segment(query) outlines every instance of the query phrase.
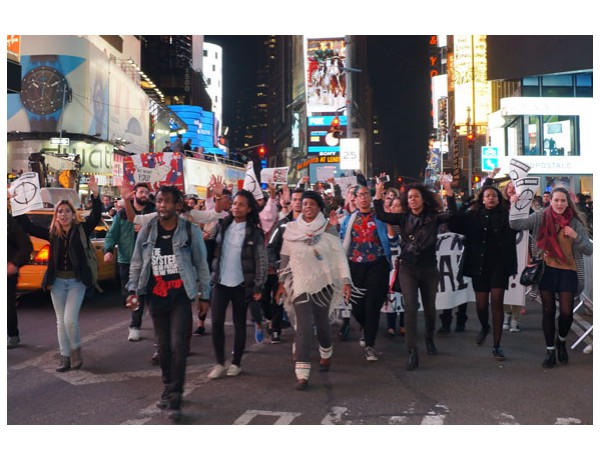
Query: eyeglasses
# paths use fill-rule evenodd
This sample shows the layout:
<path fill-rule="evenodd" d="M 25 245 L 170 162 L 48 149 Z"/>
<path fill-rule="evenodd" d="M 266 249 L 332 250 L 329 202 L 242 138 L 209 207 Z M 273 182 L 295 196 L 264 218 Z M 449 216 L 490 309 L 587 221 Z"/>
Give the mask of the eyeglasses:
<path fill-rule="evenodd" d="M 369 197 L 372 195 L 369 193 L 365 192 L 363 193 L 357 193 L 356 196 L 359 197 Z"/>

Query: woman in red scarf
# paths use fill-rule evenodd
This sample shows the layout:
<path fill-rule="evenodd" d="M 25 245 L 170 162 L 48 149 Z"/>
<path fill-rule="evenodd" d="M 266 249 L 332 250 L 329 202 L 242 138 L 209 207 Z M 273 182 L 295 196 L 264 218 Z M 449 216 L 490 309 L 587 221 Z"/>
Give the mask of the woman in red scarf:
<path fill-rule="evenodd" d="M 566 339 L 573 321 L 574 297 L 583 291 L 584 273 L 583 256 L 592 254 L 592 242 L 589 238 L 586 227 L 566 189 L 561 187 L 556 187 L 551 192 L 549 206 L 522 219 L 510 221 L 511 228 L 519 230 L 529 230 L 534 240 L 534 247 L 538 256 L 543 254 L 545 265 L 544 273 L 538 287 L 540 292 L 543 309 L 543 328 L 547 350 L 546 356 L 542 364 L 544 368 L 552 368 L 556 363 L 556 356 L 558 352 L 558 360 L 565 365 L 568 361 Z M 555 297 L 558 293 L 559 302 L 558 333 L 556 335 L 556 306 Z M 516 203 L 518 196 L 511 197 L 511 202 Z"/>

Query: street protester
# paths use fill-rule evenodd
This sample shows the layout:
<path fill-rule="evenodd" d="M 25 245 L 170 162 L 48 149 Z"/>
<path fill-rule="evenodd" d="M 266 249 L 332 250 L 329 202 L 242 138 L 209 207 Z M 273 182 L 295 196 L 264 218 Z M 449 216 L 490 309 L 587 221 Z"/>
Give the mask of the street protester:
<path fill-rule="evenodd" d="M 311 367 L 310 357 L 314 325 L 318 339 L 320 360 L 319 367 L 321 371 L 329 371 L 333 350 L 331 336 L 330 317 L 334 309 L 343 299 L 348 302 L 351 294 L 351 277 L 347 258 L 335 227 L 329 223 L 324 214 L 325 204 L 320 194 L 314 191 L 305 191 L 301 196 L 302 210 L 295 220 L 287 221 L 280 253 L 279 286 L 275 296 L 275 303 L 281 303 L 285 298 L 285 307 L 291 321 L 295 328 L 295 372 L 297 380 L 296 389 L 305 390 L 308 386 Z"/>
<path fill-rule="evenodd" d="M 67 200 L 61 200 L 55 205 L 53 217 L 49 229 L 33 224 L 25 214 L 17 217 L 18 222 L 28 234 L 50 242 L 48 265 L 42 281 L 42 289 L 50 291 L 57 322 L 57 333 L 60 352 L 60 363 L 56 371 L 63 372 L 80 369 L 83 363 L 82 357 L 79 321 L 79 313 L 87 289 L 94 286 L 92 270 L 85 256 L 84 238 L 87 245 L 91 245 L 89 237 L 101 219 L 101 203 L 98 192 L 98 186 L 95 176 L 90 176 L 89 185 L 92 207 L 90 214 L 80 224 L 74 204 Z"/>
<path fill-rule="evenodd" d="M 7 333 L 8 337 L 7 342 L 7 349 L 18 348 L 20 341 L 20 335 L 18 327 L 17 304 L 16 298 L 19 273 L 19 268 L 28 263 L 33 247 L 29 235 L 25 232 L 12 214 L 7 211 Z"/>
<path fill-rule="evenodd" d="M 221 377 L 225 372 L 227 376 L 237 376 L 242 371 L 241 362 L 246 342 L 246 322 L 249 303 L 260 301 L 267 276 L 267 256 L 263 233 L 260 224 L 259 207 L 252 193 L 242 189 L 235 195 L 230 215 L 220 220 L 216 235 L 211 277 L 213 290 L 210 302 L 212 326 L 212 340 L 217 363 L 207 376 L 212 380 Z M 234 327 L 234 340 L 233 357 L 229 366 L 225 368 L 225 320 L 227 308 L 231 302 Z"/>
<path fill-rule="evenodd" d="M 586 226 L 567 190 L 562 187 L 555 187 L 550 193 L 548 206 L 523 218 L 509 221 L 512 229 L 519 230 L 529 230 L 533 241 L 532 246 L 536 252 L 532 256 L 543 257 L 545 267 L 542 277 L 538 285 L 543 309 L 542 325 L 546 346 L 546 355 L 541 365 L 545 368 L 555 367 L 558 353 L 558 361 L 564 364 L 568 363 L 566 339 L 573 322 L 574 298 L 584 290 L 584 255 L 592 255 L 593 245 L 588 235 Z M 556 325 L 556 295 L 559 303 L 558 331 Z M 511 196 L 513 207 L 518 200 L 518 194 Z"/>
<path fill-rule="evenodd" d="M 408 185 L 402 198 L 403 213 L 388 213 L 384 211 L 383 204 L 384 182 L 378 181 L 376 185 L 376 191 L 374 203 L 377 218 L 386 223 L 398 226 L 400 239 L 400 250 L 398 274 L 404 302 L 406 339 L 408 353 L 407 370 L 415 370 L 419 365 L 417 341 L 417 313 L 419 308 L 418 293 L 420 292 L 423 305 L 425 321 L 425 342 L 428 355 L 437 355 L 437 348 L 434 342 L 436 315 L 436 298 L 439 280 L 439 271 L 437 266 L 436 247 L 439 225 L 449 221 L 452 215 L 451 211 L 443 212 L 440 205 L 433 192 L 421 184 L 414 183 Z M 441 180 L 449 201 L 454 199 L 448 180 Z"/>
<path fill-rule="evenodd" d="M 352 314 L 362 328 L 362 335 L 360 341 L 360 345 L 365 347 L 364 351 L 366 360 L 370 362 L 377 362 L 379 358 L 374 348 L 379 325 L 380 311 L 387 297 L 389 274 L 391 267 L 391 251 L 386 224 L 376 216 L 371 206 L 372 199 L 371 192 L 366 186 L 358 186 L 354 190 L 356 210 L 343 219 L 340 229 L 340 234 L 345 252 L 348 258 L 353 286 L 365 294 L 353 296 L 352 309 Z"/>
<path fill-rule="evenodd" d="M 465 236 L 464 249 L 464 265 L 463 274 L 471 278 L 476 301 L 477 314 L 482 328 L 476 337 L 476 344 L 482 346 L 490 332 L 489 317 L 490 303 L 492 314 L 493 344 L 492 353 L 495 359 L 500 361 L 505 359 L 505 354 L 500 345 L 503 331 L 504 305 L 504 295 L 509 286 L 509 277 L 517 273 L 516 232 L 509 227 L 509 212 L 500 190 L 490 185 L 485 185 L 480 189 L 473 206 L 463 213 L 456 212 L 449 225 L 450 230 Z M 448 207 L 456 211 L 457 207 L 455 200 L 448 200 Z"/>
<path fill-rule="evenodd" d="M 125 209 L 120 211 L 114 216 L 113 221 L 106 235 L 104 243 L 104 261 L 110 264 L 113 260 L 115 248 L 117 248 L 117 263 L 120 282 L 124 302 L 127 296 L 127 288 L 131 258 L 134 250 L 136 238 L 140 228 L 129 221 L 127 213 L 128 208 L 134 216 L 155 213 L 155 205 L 149 201 L 150 187 L 148 183 L 138 182 L 133 187 L 123 186 L 121 190 Z M 138 310 L 131 312 L 131 317 L 128 334 L 128 341 L 136 342 L 141 340 L 141 329 L 144 310 L 144 298 L 140 298 L 140 306 Z"/>
<path fill-rule="evenodd" d="M 181 408 L 189 344 L 188 339 L 192 324 L 191 302 L 199 295 L 199 309 L 207 311 L 210 294 L 210 277 L 206 256 L 206 250 L 200 229 L 177 214 L 177 208 L 183 204 L 182 192 L 175 187 L 162 185 L 156 196 L 157 216 L 141 229 L 137 238 L 130 268 L 127 305 L 134 310 L 139 307 L 139 296 L 145 295 L 148 304 L 154 327 L 164 388 L 157 406 L 162 409 L 168 409 L 170 419 L 177 420 L 181 417 Z"/>

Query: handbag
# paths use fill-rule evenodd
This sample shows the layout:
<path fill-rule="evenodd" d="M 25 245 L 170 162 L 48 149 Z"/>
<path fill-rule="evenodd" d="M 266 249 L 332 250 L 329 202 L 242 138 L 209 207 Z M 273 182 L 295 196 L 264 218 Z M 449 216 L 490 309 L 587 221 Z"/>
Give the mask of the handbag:
<path fill-rule="evenodd" d="M 543 258 L 537 259 L 532 259 L 530 263 L 526 266 L 521 274 L 520 279 L 520 284 L 526 286 L 534 285 L 538 284 L 541 279 L 543 275 L 545 266 Z"/>

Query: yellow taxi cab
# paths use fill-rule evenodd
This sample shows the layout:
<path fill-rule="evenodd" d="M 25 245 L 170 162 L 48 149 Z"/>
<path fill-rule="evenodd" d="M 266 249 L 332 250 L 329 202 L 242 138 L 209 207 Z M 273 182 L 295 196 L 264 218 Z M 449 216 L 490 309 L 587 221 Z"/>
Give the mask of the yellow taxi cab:
<path fill-rule="evenodd" d="M 49 241 L 30 236 L 33 248 L 29 263 L 20 267 L 17 288 L 18 292 L 32 291 L 41 289 L 42 281 L 47 268 L 50 246 Z M 99 264 L 98 273 L 99 282 L 116 279 L 118 275 L 116 260 L 116 248 L 112 263 L 104 262 L 104 239 L 109 228 L 103 217 L 90 235 L 90 240 L 95 250 Z M 44 227 L 49 228 L 53 217 L 54 208 L 44 208 L 27 212 L 26 215 L 33 224 Z M 83 221 L 90 212 L 89 210 L 77 210 L 79 221 Z M 45 205 L 50 205 L 65 197 L 58 198 L 43 199 Z M 69 198 L 77 208 L 79 206 L 78 199 Z M 60 189 L 63 196 L 66 189 Z"/>

